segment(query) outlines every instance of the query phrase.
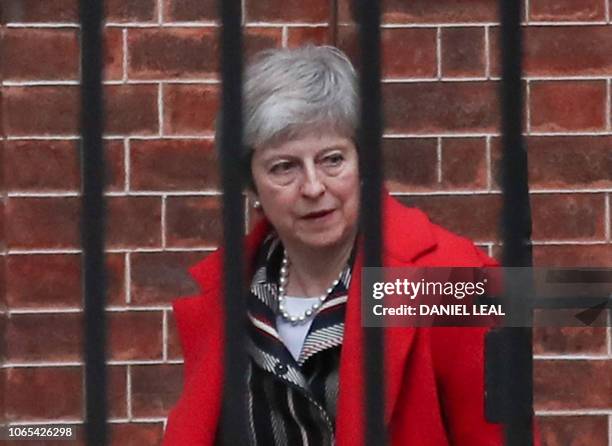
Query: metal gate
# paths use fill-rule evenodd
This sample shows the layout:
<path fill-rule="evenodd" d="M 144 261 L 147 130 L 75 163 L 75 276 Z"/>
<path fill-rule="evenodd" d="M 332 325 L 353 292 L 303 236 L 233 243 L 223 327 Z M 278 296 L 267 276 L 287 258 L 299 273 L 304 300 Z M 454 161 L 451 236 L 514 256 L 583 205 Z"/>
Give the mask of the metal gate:
<path fill-rule="evenodd" d="M 83 189 L 82 240 L 84 256 L 85 327 L 86 335 L 86 433 L 88 445 L 107 445 L 106 419 L 105 330 L 104 308 L 105 282 L 103 263 L 104 241 L 104 221 L 102 135 L 104 113 L 102 103 L 102 47 L 103 3 L 95 0 L 81 0 L 82 52 L 82 173 Z M 501 88 L 503 147 L 503 206 L 501 226 L 504 246 L 503 266 L 531 266 L 531 225 L 527 171 L 527 157 L 522 134 L 523 94 L 521 84 L 521 1 L 500 0 L 503 73 Z M 224 256 L 225 314 L 245 314 L 242 273 L 243 200 L 240 173 L 230 162 L 240 153 L 242 135 L 241 84 L 242 59 L 241 0 L 220 0 L 222 80 L 223 138 L 221 150 L 224 244 L 232 256 Z M 361 155 L 363 182 L 361 197 L 362 225 L 365 235 L 365 266 L 381 266 L 380 194 L 382 175 L 380 142 L 382 136 L 380 71 L 380 6 L 377 0 L 356 0 L 360 28 L 359 41 L 363 64 L 361 75 L 361 111 L 360 145 L 370 148 Z M 506 445 L 511 446 L 529 446 L 533 440 L 532 328 L 504 328 L 492 332 L 487 340 L 487 351 L 503 352 L 487 357 L 486 379 L 488 388 L 486 405 L 488 418 L 506 425 Z M 245 419 L 245 369 L 248 364 L 243 341 L 245 334 L 243 318 L 225 317 L 226 349 L 225 385 L 223 403 L 222 429 L 227 445 L 246 444 L 246 424 L 234 422 Z M 383 420 L 382 368 L 375 366 L 382 363 L 382 329 L 368 327 L 365 331 L 364 357 L 370 359 L 363 365 L 366 372 L 366 445 L 387 444 Z M 580 308 L 575 302 L 570 308 Z"/>

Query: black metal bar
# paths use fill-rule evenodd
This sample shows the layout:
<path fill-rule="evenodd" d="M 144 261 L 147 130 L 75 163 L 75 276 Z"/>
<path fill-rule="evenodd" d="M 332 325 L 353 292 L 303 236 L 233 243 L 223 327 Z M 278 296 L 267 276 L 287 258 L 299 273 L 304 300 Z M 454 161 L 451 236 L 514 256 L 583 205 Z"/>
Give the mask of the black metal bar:
<path fill-rule="evenodd" d="M 331 45 L 337 46 L 338 40 L 338 0 L 330 0 L 330 6 L 329 29 L 329 40 Z"/>
<path fill-rule="evenodd" d="M 361 209 L 360 222 L 364 237 L 364 266 L 369 267 L 381 266 L 382 229 L 381 222 L 381 201 L 382 167 L 381 141 L 382 133 L 380 47 L 380 5 L 378 0 L 358 0 L 356 9 L 359 23 L 360 62 L 361 68 L 360 76 L 361 122 L 359 135 L 361 188 Z M 365 332 L 364 348 L 365 394 L 365 418 L 366 422 L 365 445 L 386 445 L 387 441 L 383 417 L 384 411 L 384 367 L 383 333 L 381 328 L 364 328 Z"/>
<path fill-rule="evenodd" d="M 81 175 L 82 193 L 81 238 L 83 250 L 84 325 L 85 337 L 84 354 L 85 358 L 86 430 L 86 440 L 88 445 L 107 445 L 107 415 L 105 353 L 106 331 L 105 309 L 106 283 L 104 259 L 105 205 L 103 193 L 105 173 L 102 135 L 104 124 L 103 95 L 102 81 L 103 75 L 103 48 L 102 35 L 104 3 L 102 0 L 80 0 L 81 41 Z"/>
<path fill-rule="evenodd" d="M 502 211 L 502 228 L 504 248 L 503 255 L 503 265 L 509 267 L 532 267 L 531 232 L 531 215 L 529 199 L 527 157 L 522 134 L 523 112 L 522 65 L 522 32 L 521 28 L 522 2 L 514 0 L 501 0 L 501 25 L 502 77 L 501 93 L 503 154 L 502 169 L 503 206 Z M 532 327 L 524 328 L 504 328 L 504 334 L 506 358 L 508 362 L 504 372 L 506 404 L 505 418 L 506 426 L 506 445 L 511 446 L 529 446 L 533 444 L 533 375 Z M 510 298 L 532 296 L 532 283 L 507 283 L 507 294 Z M 519 310 L 530 316 L 532 310 L 524 305 Z"/>
<path fill-rule="evenodd" d="M 218 5 L 222 22 L 220 39 L 221 45 L 222 107 L 222 116 L 220 142 L 220 153 L 222 174 L 224 246 L 225 334 L 224 380 L 221 433 L 225 446 L 248 445 L 246 409 L 247 384 L 246 380 L 247 358 L 245 347 L 245 327 L 246 309 L 243 264 L 244 201 L 242 193 L 242 172 L 237 166 L 242 154 L 242 96 L 241 92 L 242 66 L 242 38 L 241 21 L 242 13 L 240 0 L 219 0 Z"/>

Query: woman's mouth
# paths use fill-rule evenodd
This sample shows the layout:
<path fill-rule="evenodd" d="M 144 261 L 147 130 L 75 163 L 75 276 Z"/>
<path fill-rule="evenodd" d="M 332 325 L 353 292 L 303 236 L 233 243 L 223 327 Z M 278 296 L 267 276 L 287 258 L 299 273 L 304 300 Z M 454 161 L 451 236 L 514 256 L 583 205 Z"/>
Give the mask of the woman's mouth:
<path fill-rule="evenodd" d="M 314 212 L 307 214 L 301 218 L 308 220 L 315 220 L 322 219 L 329 215 L 330 215 L 335 211 L 332 209 L 330 210 L 326 210 Z"/>

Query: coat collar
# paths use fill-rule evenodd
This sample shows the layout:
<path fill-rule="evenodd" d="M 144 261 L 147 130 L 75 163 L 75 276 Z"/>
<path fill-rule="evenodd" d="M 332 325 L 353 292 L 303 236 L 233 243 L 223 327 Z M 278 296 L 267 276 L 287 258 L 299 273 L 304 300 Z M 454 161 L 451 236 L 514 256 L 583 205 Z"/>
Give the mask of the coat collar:
<path fill-rule="evenodd" d="M 191 438 L 199 438 L 203 444 L 212 444 L 221 407 L 223 370 L 223 342 L 224 332 L 222 298 L 222 278 L 224 249 L 220 249 L 189 270 L 206 297 L 181 300 L 174 302 L 174 309 L 181 337 L 185 362 L 185 388 L 183 393 L 185 401 L 179 401 L 176 411 L 182 411 L 187 418 L 200 420 L 197 424 L 192 422 L 181 428 L 191 430 Z M 354 274 L 350 288 L 346 312 L 345 330 L 340 363 L 340 387 L 336 425 L 338 445 L 361 445 L 364 437 L 364 417 L 362 408 L 364 399 L 363 354 L 363 330 L 361 326 L 361 274 Z M 418 257 L 435 248 L 436 242 L 429 220 L 425 214 L 417 209 L 406 208 L 383 190 L 383 266 L 406 266 L 412 264 Z M 400 388 L 403 370 L 416 332 L 413 327 L 389 328 L 384 330 L 385 355 L 385 383 L 386 387 L 385 422 L 389 422 Z M 258 247 L 271 228 L 270 223 L 263 219 L 245 239 L 245 261 L 251 266 Z M 355 263 L 355 271 L 359 271 L 363 264 L 363 251 L 361 238 Z M 204 320 L 212 322 L 204 324 Z"/>

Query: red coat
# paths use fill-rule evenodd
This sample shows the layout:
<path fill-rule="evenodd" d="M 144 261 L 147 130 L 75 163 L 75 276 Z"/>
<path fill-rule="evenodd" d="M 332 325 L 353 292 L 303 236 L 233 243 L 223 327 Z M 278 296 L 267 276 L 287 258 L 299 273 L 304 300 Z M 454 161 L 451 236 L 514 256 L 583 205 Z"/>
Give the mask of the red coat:
<path fill-rule="evenodd" d="M 484 416 L 483 328 L 408 328 L 385 328 L 385 382 L 386 386 L 385 413 L 392 445 L 437 446 L 500 446 L 504 443 L 501 425 L 486 422 Z M 169 415 L 164 441 L 164 446 L 213 445 L 221 408 L 223 364 L 222 261 L 221 249 L 191 269 L 191 273 L 201 287 L 201 296 L 177 299 L 173 304 L 184 355 L 184 388 L 180 399 Z M 419 210 L 405 207 L 386 194 L 383 203 L 384 266 L 480 266 L 496 264 L 468 240 L 453 234 L 434 224 Z M 339 394 L 336 430 L 338 446 L 363 446 L 364 425 L 363 408 L 364 390 L 362 368 L 362 334 L 360 313 L 360 274 L 353 274 L 348 297 L 344 337 L 341 353 Z M 247 260 L 250 261 L 270 227 L 264 220 L 246 239 Z M 361 246 L 355 262 L 355 271 L 359 271 L 363 262 Z"/>

